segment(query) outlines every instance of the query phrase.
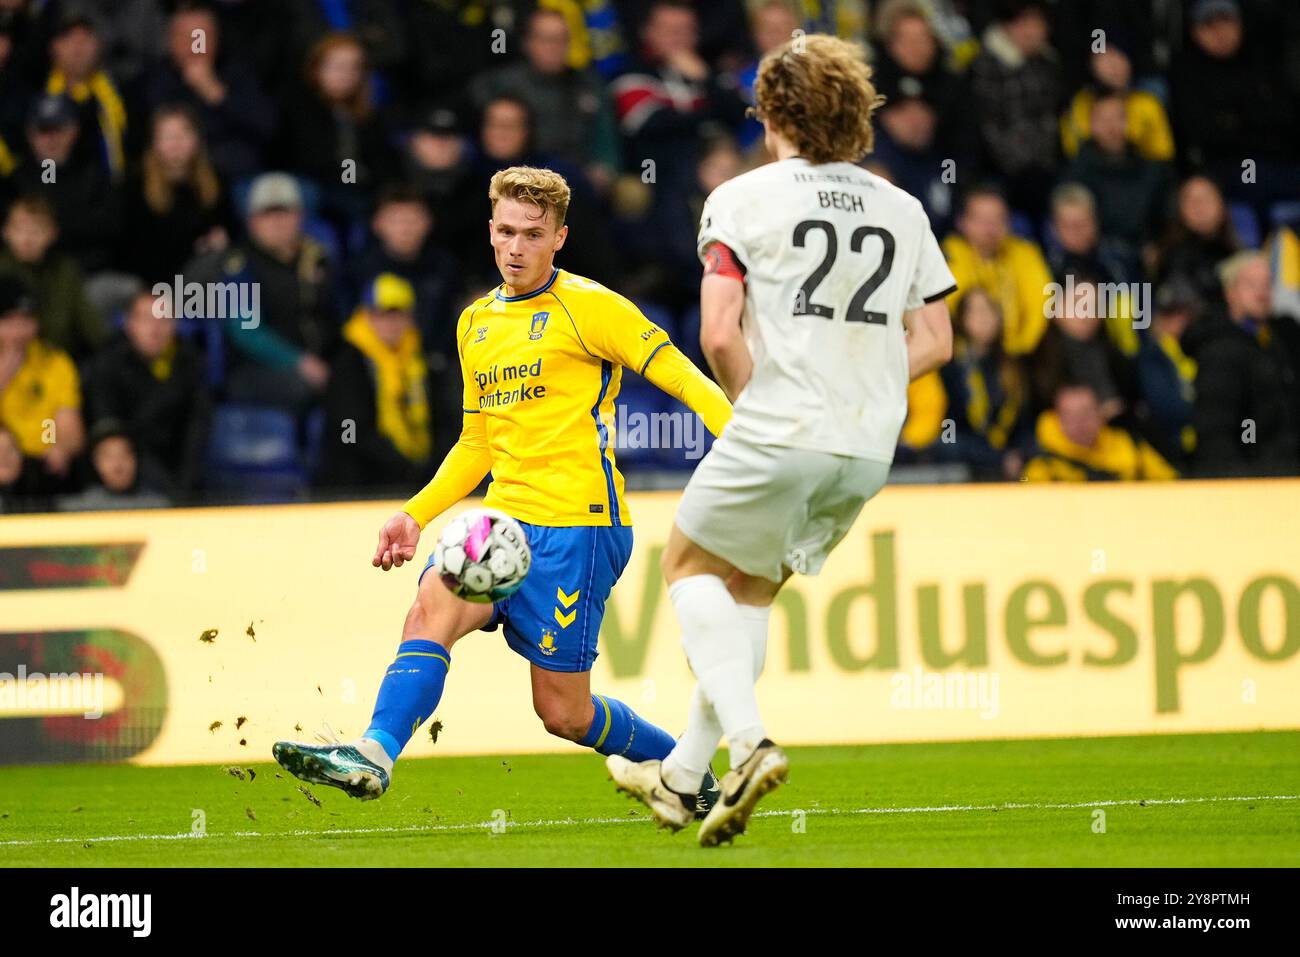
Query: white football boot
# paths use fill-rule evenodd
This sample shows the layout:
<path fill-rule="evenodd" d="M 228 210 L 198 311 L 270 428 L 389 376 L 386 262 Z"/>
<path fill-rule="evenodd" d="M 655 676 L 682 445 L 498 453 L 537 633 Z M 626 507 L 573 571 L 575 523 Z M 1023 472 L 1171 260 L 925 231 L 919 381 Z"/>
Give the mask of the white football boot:
<path fill-rule="evenodd" d="M 749 819 L 758 800 L 786 781 L 788 776 L 788 759 L 784 751 L 768 739 L 764 739 L 741 766 L 730 771 L 723 777 L 721 784 L 721 796 L 705 818 L 698 833 L 698 840 L 701 846 L 708 847 L 731 841 L 738 835 L 744 833 Z"/>
<path fill-rule="evenodd" d="M 657 760 L 633 762 L 619 755 L 610 755 L 605 762 L 611 778 L 619 791 L 639 800 L 650 809 L 658 825 L 676 832 L 695 820 L 697 796 L 684 794 L 672 790 L 661 780 L 661 762 Z"/>

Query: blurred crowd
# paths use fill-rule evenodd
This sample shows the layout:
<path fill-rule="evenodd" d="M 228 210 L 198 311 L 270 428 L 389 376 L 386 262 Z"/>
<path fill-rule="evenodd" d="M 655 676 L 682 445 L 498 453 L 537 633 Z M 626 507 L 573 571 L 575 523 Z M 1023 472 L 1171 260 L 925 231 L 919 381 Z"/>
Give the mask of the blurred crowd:
<path fill-rule="evenodd" d="M 500 167 L 526 163 L 560 170 L 574 189 L 562 266 L 624 292 L 699 360 L 695 238 L 702 201 L 720 183 L 766 160 L 759 123 L 746 115 L 760 56 L 801 32 L 832 32 L 863 44 L 885 102 L 877 115 L 876 149 L 862 163 L 921 199 L 960 286 L 950 302 L 957 339 L 952 363 L 912 385 L 899 462 L 955 465 L 975 480 L 1151 479 L 1300 474 L 1300 5 L 1284 0 L 350 0 L 0 0 L 0 512 L 403 492 L 425 481 L 459 432 L 461 383 L 452 330 L 461 307 L 499 282 L 487 240 L 487 179 Z"/>

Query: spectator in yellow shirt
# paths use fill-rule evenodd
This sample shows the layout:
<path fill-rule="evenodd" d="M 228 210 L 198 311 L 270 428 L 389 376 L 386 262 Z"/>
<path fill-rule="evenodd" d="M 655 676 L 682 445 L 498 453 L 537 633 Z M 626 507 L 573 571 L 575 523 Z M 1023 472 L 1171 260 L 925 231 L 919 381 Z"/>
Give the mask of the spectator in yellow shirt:
<path fill-rule="evenodd" d="M 1132 89 L 1132 66 L 1128 54 L 1112 35 L 1107 35 L 1103 51 L 1091 54 L 1090 67 L 1092 82 L 1075 95 L 1061 121 L 1061 139 L 1063 152 L 1067 158 L 1074 158 L 1082 143 L 1091 137 L 1091 110 L 1096 97 L 1105 94 L 1118 94 L 1123 97 L 1126 110 L 1126 137 L 1144 159 L 1163 162 L 1170 161 L 1174 158 L 1174 142 L 1168 117 L 1160 99 L 1148 92 Z"/>
<path fill-rule="evenodd" d="M 1123 429 L 1106 424 L 1095 392 L 1089 384 L 1067 383 L 1059 387 L 1054 397 L 1053 409 L 1042 412 L 1036 423 L 1036 449 L 1026 465 L 1022 478 L 1029 481 L 1169 480 L 1178 478 L 1178 473 L 1152 446 Z"/>
<path fill-rule="evenodd" d="M 69 477 L 73 460 L 83 447 L 85 435 L 80 411 L 81 403 L 79 380 L 75 366 L 68 355 L 37 338 L 38 322 L 30 295 L 18 281 L 6 277 L 0 280 L 0 423 L 12 432 L 24 455 L 41 461 L 45 472 L 59 485 Z"/>
<path fill-rule="evenodd" d="M 1008 206 L 1002 195 L 993 188 L 979 186 L 966 194 L 957 223 L 958 232 L 944 239 L 943 249 L 959 290 L 948 298 L 949 311 L 955 315 L 962 295 L 974 288 L 984 288 L 996 302 L 1003 316 L 1003 342 L 1006 353 L 1015 355 L 1029 353 L 1037 345 L 1047 325 L 1046 307 L 1050 297 L 1051 273 L 1037 244 L 1010 234 Z"/>

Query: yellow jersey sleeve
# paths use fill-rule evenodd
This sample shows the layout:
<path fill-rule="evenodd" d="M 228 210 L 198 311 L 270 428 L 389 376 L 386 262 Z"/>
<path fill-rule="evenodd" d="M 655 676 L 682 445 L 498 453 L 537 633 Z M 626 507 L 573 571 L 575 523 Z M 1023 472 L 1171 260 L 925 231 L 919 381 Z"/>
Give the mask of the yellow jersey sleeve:
<path fill-rule="evenodd" d="M 665 342 L 651 357 L 643 373 L 646 379 L 664 392 L 676 398 L 701 417 L 705 426 L 715 438 L 719 436 L 732 414 L 732 407 L 722 388 L 703 374 L 672 342 Z"/>
<path fill-rule="evenodd" d="M 592 288 L 585 291 L 573 318 L 580 338 L 585 347 L 592 355 L 614 362 L 642 375 L 656 351 L 670 345 L 668 334 L 649 319 L 628 299 L 610 290 L 592 283 Z"/>
<path fill-rule="evenodd" d="M 731 416 L 731 406 L 721 388 L 701 372 L 671 341 L 667 333 L 646 317 L 634 303 L 613 291 L 599 287 L 586 294 L 601 297 L 589 314 L 584 308 L 575 319 L 582 341 L 594 355 L 617 363 L 635 372 L 700 415 L 706 427 L 716 438 Z"/>
<path fill-rule="evenodd" d="M 402 510 L 415 519 L 422 529 L 445 510 L 471 493 L 491 470 L 492 462 L 483 413 L 477 407 L 477 400 L 471 393 L 472 377 L 464 362 L 463 347 L 472 309 L 462 311 L 457 327 L 457 340 L 464 384 L 462 430 L 456 443 L 448 453 L 430 482 L 404 505 Z"/>

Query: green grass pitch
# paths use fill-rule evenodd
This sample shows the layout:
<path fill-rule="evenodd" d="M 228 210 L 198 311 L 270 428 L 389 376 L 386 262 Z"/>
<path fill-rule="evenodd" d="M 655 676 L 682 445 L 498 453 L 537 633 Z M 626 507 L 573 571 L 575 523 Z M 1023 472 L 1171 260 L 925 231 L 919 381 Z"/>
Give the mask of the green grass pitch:
<path fill-rule="evenodd" d="M 399 763 L 392 790 L 378 802 L 359 803 L 330 788 L 311 787 L 319 807 L 270 761 L 249 762 L 256 778 L 240 780 L 223 767 L 52 766 L 0 768 L 0 866 L 717 866 L 1300 866 L 1300 731 L 1255 733 L 792 748 L 790 782 L 764 801 L 747 834 L 731 846 L 704 850 L 695 844 L 693 829 L 674 835 L 654 829 L 641 808 L 615 793 L 598 758 L 589 754 L 427 759 Z M 196 811 L 201 813 L 207 836 L 191 837 Z"/>

